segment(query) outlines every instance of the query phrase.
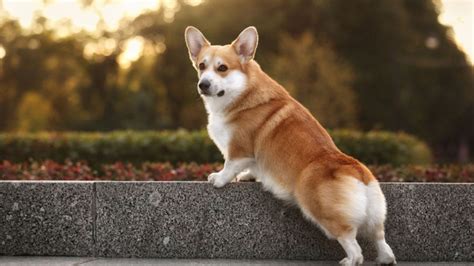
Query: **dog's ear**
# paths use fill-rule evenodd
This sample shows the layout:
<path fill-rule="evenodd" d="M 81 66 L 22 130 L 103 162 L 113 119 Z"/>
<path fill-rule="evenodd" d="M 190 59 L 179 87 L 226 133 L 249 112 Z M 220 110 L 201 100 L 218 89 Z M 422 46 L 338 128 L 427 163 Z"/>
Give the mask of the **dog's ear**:
<path fill-rule="evenodd" d="M 254 26 L 250 26 L 243 30 L 239 35 L 236 40 L 232 41 L 232 45 L 241 59 L 241 63 L 246 63 L 254 58 L 254 57 L 258 43 L 258 35 L 257 30 Z"/>
<path fill-rule="evenodd" d="M 188 26 L 185 31 L 185 37 L 186 43 L 191 61 L 195 64 L 199 53 L 204 46 L 209 46 L 210 44 L 204 36 L 197 28 L 190 26 Z"/>

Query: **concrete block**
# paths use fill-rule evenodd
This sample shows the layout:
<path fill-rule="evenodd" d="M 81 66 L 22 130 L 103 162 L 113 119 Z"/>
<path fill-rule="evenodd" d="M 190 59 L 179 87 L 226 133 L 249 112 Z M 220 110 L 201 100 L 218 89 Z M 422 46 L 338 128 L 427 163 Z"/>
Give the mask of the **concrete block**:
<path fill-rule="evenodd" d="M 270 194 L 263 191 L 259 183 L 233 183 L 221 189 L 216 189 L 207 183 L 191 182 L 148 183 L 138 182 L 119 183 L 109 182 L 97 183 L 97 238 L 96 247 L 98 255 L 108 257 L 211 258 L 262 259 L 338 260 L 344 257 L 342 249 L 336 241 L 329 240 L 312 224 L 304 219 L 296 208 L 276 199 Z M 472 202 L 474 187 L 470 184 L 423 184 L 393 183 L 382 185 L 389 205 L 386 228 L 387 238 L 399 260 L 418 261 L 473 261 L 473 217 L 474 210 Z M 371 244 L 360 240 L 366 259 L 374 259 L 375 253 Z"/>
<path fill-rule="evenodd" d="M 206 182 L 31 182 L 2 181 L 0 185 L 0 255 L 31 255 L 74 256 L 203 259 L 275 259 L 336 261 L 343 258 L 344 254 L 337 241 L 327 239 L 314 225 L 304 219 L 298 209 L 274 198 L 270 193 L 264 191 L 259 183 L 233 183 L 221 189 L 216 189 Z M 474 184 L 464 184 L 384 183 L 382 187 L 388 201 L 388 219 L 386 223 L 386 236 L 399 261 L 474 261 L 473 249 L 474 237 Z M 372 245 L 360 239 L 366 261 L 374 260 L 375 254 Z"/>
<path fill-rule="evenodd" d="M 199 258 L 242 258 L 277 259 L 290 258 L 294 259 L 331 258 L 342 253 L 334 242 L 326 241 L 318 229 L 303 219 L 297 210 L 273 198 L 269 193 L 262 191 L 260 184 L 250 183 L 233 183 L 222 189 L 215 189 L 209 183 L 193 182 L 146 183 L 140 182 L 116 183 L 104 182 L 97 184 L 97 252 L 98 256 L 113 257 L 121 256 L 128 257 Z"/>
<path fill-rule="evenodd" d="M 93 255 L 94 242 L 93 235 L 94 209 L 93 182 L 52 182 L 42 181 L 38 182 L 8 181 L 1 181 L 0 186 L 0 255 L 48 255 L 89 256 Z"/>
<path fill-rule="evenodd" d="M 388 218 L 386 224 L 386 239 L 393 249 L 399 261 L 474 261 L 474 184 L 447 184 L 425 183 L 394 183 L 381 185 L 387 199 L 388 209 Z"/>

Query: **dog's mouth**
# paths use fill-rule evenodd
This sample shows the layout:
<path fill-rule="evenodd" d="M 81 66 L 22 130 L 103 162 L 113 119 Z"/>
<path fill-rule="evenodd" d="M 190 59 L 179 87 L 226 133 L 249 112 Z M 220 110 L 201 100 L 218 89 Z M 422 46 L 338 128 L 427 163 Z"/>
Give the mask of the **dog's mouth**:
<path fill-rule="evenodd" d="M 210 97 L 208 96 L 212 96 L 212 94 L 208 92 L 206 92 L 200 91 L 199 93 L 203 96 Z M 225 95 L 225 91 L 224 90 L 222 90 L 220 91 L 216 94 L 218 97 L 221 97 Z"/>

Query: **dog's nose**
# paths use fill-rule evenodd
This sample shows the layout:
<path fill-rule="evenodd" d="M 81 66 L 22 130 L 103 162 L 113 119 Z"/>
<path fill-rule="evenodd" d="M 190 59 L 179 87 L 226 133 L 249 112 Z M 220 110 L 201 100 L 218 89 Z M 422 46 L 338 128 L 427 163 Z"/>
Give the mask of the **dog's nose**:
<path fill-rule="evenodd" d="M 209 80 L 205 79 L 201 81 L 200 81 L 198 85 L 198 86 L 203 93 L 207 93 L 209 89 L 211 84 L 210 84 Z"/>

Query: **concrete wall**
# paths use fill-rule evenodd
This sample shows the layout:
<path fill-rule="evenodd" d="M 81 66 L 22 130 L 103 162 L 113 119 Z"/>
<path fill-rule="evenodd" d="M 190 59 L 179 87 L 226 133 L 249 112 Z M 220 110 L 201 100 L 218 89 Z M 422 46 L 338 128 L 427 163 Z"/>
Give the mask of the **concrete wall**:
<path fill-rule="evenodd" d="M 338 260 L 344 257 L 342 249 L 335 241 L 327 240 L 317 228 L 303 218 L 297 209 L 273 198 L 271 194 L 263 191 L 259 183 L 233 183 L 222 189 L 215 189 L 206 182 L 43 182 L 1 181 L 0 186 L 0 255 L 52 255 L 118 257 L 205 258 Z M 381 185 L 388 201 L 388 219 L 386 225 L 387 241 L 392 247 L 399 261 L 474 261 L 474 184 L 446 184 L 386 183 Z M 374 248 L 362 239 L 361 243 L 366 260 L 374 259 Z"/>

